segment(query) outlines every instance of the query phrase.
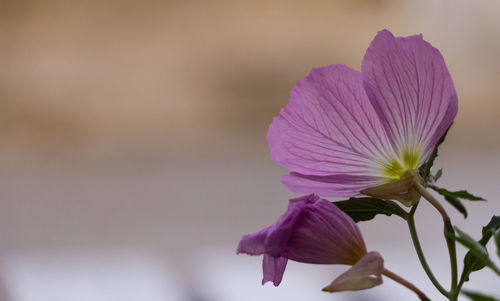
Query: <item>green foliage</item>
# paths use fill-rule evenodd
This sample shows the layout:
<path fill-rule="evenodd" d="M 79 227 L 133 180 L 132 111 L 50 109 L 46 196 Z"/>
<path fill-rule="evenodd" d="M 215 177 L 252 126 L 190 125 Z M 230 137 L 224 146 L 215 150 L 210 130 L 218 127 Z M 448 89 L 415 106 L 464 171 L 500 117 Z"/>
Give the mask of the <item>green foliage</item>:
<path fill-rule="evenodd" d="M 481 293 L 469 291 L 465 291 L 465 289 L 462 293 L 474 301 L 500 301 L 500 300 L 494 297 L 485 295 Z"/>
<path fill-rule="evenodd" d="M 485 237 L 487 237 L 486 240 L 485 244 L 486 244 L 493 234 L 495 232 L 500 228 L 500 216 L 493 216 L 488 224 L 482 228 L 482 232 L 483 238 L 481 239 L 485 239 Z"/>
<path fill-rule="evenodd" d="M 490 261 L 486 247 L 461 230 L 457 227 L 455 227 L 455 230 L 458 235 L 453 237 L 456 241 L 460 243 L 469 249 L 472 254 L 478 259 L 478 261 L 484 265 L 489 265 L 491 261 Z"/>
<path fill-rule="evenodd" d="M 478 245 L 482 246 L 487 256 L 487 252 L 485 247 L 491 238 L 494 233 L 500 228 L 500 216 L 493 216 L 490 221 L 482 230 L 482 237 L 479 241 L 475 241 L 475 243 L 471 244 L 470 243 L 470 236 L 466 235 L 469 239 L 462 237 L 462 241 L 458 241 L 467 246 L 470 250 L 464 258 L 464 267 L 462 273 L 460 282 L 468 281 L 470 273 L 481 270 L 490 263 L 492 263 L 488 256 L 486 261 L 483 255 L 481 255 L 482 249 Z M 472 246 L 472 248 L 462 242 L 466 239 L 468 244 Z M 479 253 L 473 250 L 473 248 L 479 249 Z M 457 228 L 457 232 L 459 231 Z"/>
<path fill-rule="evenodd" d="M 408 213 L 399 206 L 399 205 L 392 201 L 388 201 L 376 198 L 366 197 L 360 198 L 351 198 L 347 200 L 332 202 L 348 215 L 356 222 L 363 221 L 367 221 L 372 219 L 378 214 L 384 214 L 388 216 L 393 214 L 401 217 L 407 221 Z"/>
<path fill-rule="evenodd" d="M 441 178 L 442 174 L 443 173 L 442 168 L 438 170 L 435 175 L 432 176 L 432 182 L 436 183 L 434 182 L 436 182 Z"/>
<path fill-rule="evenodd" d="M 456 209 L 461 213 L 463 214 L 464 218 L 467 218 L 468 214 L 466 209 L 462 202 L 457 198 L 446 196 L 445 195 L 445 200 L 449 203 Z"/>
<path fill-rule="evenodd" d="M 428 187 L 434 190 L 440 194 L 446 197 L 456 198 L 468 200 L 473 201 L 485 201 L 485 199 L 474 195 L 465 190 L 454 191 L 450 191 L 444 188 L 438 187 L 434 185 L 429 185 Z"/>
<path fill-rule="evenodd" d="M 432 153 L 428 160 L 423 164 L 420 166 L 419 171 L 420 175 L 424 180 L 427 183 L 429 179 L 431 167 L 433 166 L 435 158 L 438 156 L 438 150 L 439 146 L 443 143 L 450 128 L 451 128 L 452 124 L 450 126 L 441 137 L 436 144 Z M 438 173 L 439 175 L 439 170 Z"/>
<path fill-rule="evenodd" d="M 432 189 L 442 195 L 445 199 L 447 201 L 455 208 L 464 215 L 464 218 L 467 218 L 467 211 L 460 199 L 463 199 L 473 201 L 485 201 L 485 199 L 474 195 L 465 190 L 454 191 L 450 191 L 444 188 L 439 187 L 429 183 L 428 187 Z M 430 178 L 436 179 L 436 178 L 439 173 L 439 171 L 434 178 L 431 174 Z"/>
<path fill-rule="evenodd" d="M 497 249 L 497 254 L 499 258 L 500 256 L 500 231 L 497 231 L 495 234 L 495 242 Z"/>

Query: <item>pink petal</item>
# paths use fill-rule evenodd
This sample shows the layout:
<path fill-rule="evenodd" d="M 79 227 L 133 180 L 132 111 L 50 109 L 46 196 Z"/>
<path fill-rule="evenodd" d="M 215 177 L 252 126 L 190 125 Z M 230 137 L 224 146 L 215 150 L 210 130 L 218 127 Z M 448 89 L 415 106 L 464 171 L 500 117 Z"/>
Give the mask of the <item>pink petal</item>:
<path fill-rule="evenodd" d="M 287 167 L 293 172 L 305 175 L 316 175 L 320 176 L 341 175 L 361 176 L 368 180 L 361 180 L 361 187 L 367 188 L 369 183 L 376 181 L 377 171 L 380 167 L 376 161 L 388 161 L 388 157 L 393 157 L 394 153 L 389 140 L 379 119 L 367 96 L 363 86 L 361 73 L 343 65 L 332 65 L 313 69 L 307 77 L 299 81 L 292 90 L 289 103 L 272 122 L 267 136 L 273 160 Z M 333 188 L 327 194 L 331 196 L 350 196 L 351 192 L 341 191 Z M 316 192 L 312 187 L 306 191 L 310 193 Z"/>
<path fill-rule="evenodd" d="M 395 149 L 400 155 L 405 148 L 411 148 L 423 154 L 419 163 L 424 163 L 428 158 L 437 141 L 451 124 L 458 110 L 457 97 L 453 83 L 442 56 L 439 51 L 427 42 L 423 40 L 422 35 L 395 38 L 389 31 L 383 30 L 378 33 L 367 50 L 362 65 L 362 70 L 365 89 Z"/>
<path fill-rule="evenodd" d="M 309 195 L 289 200 L 289 205 L 286 212 L 272 225 L 269 228 L 265 242 L 265 247 L 266 253 L 277 257 L 282 255 L 284 249 L 286 248 L 292 234 L 295 229 L 295 225 L 299 217 L 302 213 L 304 209 L 313 204 L 320 198 L 314 194 Z"/>
<path fill-rule="evenodd" d="M 378 185 L 385 180 L 381 177 L 367 176 L 361 176 L 345 174 L 343 175 L 318 176 L 312 175 L 304 175 L 297 173 L 291 173 L 282 176 L 281 180 L 292 192 L 299 193 L 309 193 L 311 190 L 323 196 L 361 196 L 360 191 L 369 187 L 379 186 Z"/>
<path fill-rule="evenodd" d="M 240 241 L 237 250 L 237 254 L 244 253 L 251 255 L 260 255 L 265 253 L 265 247 L 264 243 L 267 236 L 268 231 L 268 227 L 258 231 L 254 233 L 248 234 L 243 236 Z"/>
<path fill-rule="evenodd" d="M 348 270 L 335 279 L 331 284 L 323 289 L 323 291 L 332 292 L 351 290 L 361 290 L 370 288 L 382 284 L 383 259 L 379 253 L 375 252 L 369 252 Z"/>
<path fill-rule="evenodd" d="M 293 231 L 290 236 L 282 255 L 292 260 L 305 263 L 328 264 L 355 264 L 366 252 L 365 244 L 358 227 L 353 220 L 332 203 L 323 199 L 319 199 L 314 204 L 310 204 L 304 208 L 294 224 Z"/>
<path fill-rule="evenodd" d="M 312 194 L 290 200 L 287 211 L 273 224 L 254 233 L 243 236 L 239 244 L 237 253 L 246 253 L 252 255 L 264 254 L 263 264 L 264 278 L 263 282 L 272 281 L 276 286 L 280 282 L 288 259 L 300 262 L 322 264 L 354 264 L 366 254 L 366 248 L 359 229 L 354 221 L 331 202 L 320 198 L 316 195 Z"/>
<path fill-rule="evenodd" d="M 265 253 L 263 260 L 263 275 L 262 285 L 269 281 L 273 282 L 274 286 L 278 286 L 281 282 L 287 263 L 288 259 L 284 257 L 276 257 L 266 254 Z"/>
<path fill-rule="evenodd" d="M 289 200 L 289 205 L 286 211 L 275 223 L 256 232 L 242 236 L 237 249 L 237 254 L 244 253 L 251 255 L 260 255 L 266 253 L 273 256 L 280 257 L 294 229 L 293 228 L 298 217 L 302 211 L 308 204 L 312 204 L 318 200 L 320 197 L 314 194 L 304 196 Z"/>

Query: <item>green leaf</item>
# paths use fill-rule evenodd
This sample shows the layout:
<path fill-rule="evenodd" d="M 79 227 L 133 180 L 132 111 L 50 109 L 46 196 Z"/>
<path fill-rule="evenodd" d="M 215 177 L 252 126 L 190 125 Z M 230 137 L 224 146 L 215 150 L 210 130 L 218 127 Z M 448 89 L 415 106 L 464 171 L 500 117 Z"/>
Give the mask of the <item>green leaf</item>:
<path fill-rule="evenodd" d="M 454 191 L 450 191 L 444 188 L 439 187 L 432 184 L 430 184 L 427 186 L 440 194 L 455 208 L 464 215 L 464 218 L 467 218 L 467 211 L 460 199 L 464 199 L 473 201 L 477 201 L 484 200 L 483 198 L 473 195 L 465 190 Z"/>
<path fill-rule="evenodd" d="M 485 264 L 480 261 L 472 252 L 468 252 L 464 258 L 464 267 L 463 269 L 461 278 L 463 278 L 463 281 L 469 281 L 469 277 L 470 273 L 481 270 L 485 267 Z"/>
<path fill-rule="evenodd" d="M 378 214 L 384 214 L 388 216 L 394 214 L 401 217 L 407 221 L 408 213 L 399 206 L 399 205 L 392 201 L 388 201 L 376 198 L 366 197 L 360 198 L 351 198 L 347 200 L 332 202 L 348 215 L 356 222 L 363 221 L 367 221 L 372 219 Z"/>
<path fill-rule="evenodd" d="M 444 188 L 438 187 L 434 185 L 428 185 L 428 187 L 434 190 L 440 194 L 446 197 L 448 197 L 464 199 L 472 201 L 485 201 L 485 199 L 474 195 L 465 190 L 454 191 L 450 191 Z"/>
<path fill-rule="evenodd" d="M 497 250 L 497 255 L 500 259 L 500 231 L 497 231 L 495 234 L 495 242 Z"/>
<path fill-rule="evenodd" d="M 427 180 L 428 180 L 427 183 L 428 184 L 436 183 L 442 176 L 443 172 L 443 169 L 441 168 L 434 174 L 430 173 Z"/>
<path fill-rule="evenodd" d="M 489 234 L 489 235 L 486 239 L 486 243 L 485 241 L 484 246 L 490 238 L 493 233 L 500 228 L 500 216 L 493 216 L 488 224 L 482 228 L 482 230 L 483 238 Z"/>
<path fill-rule="evenodd" d="M 466 209 L 462 202 L 457 198 L 446 196 L 445 195 L 445 199 L 456 209 L 465 216 L 463 217 L 466 218 L 467 218 L 468 214 Z"/>
<path fill-rule="evenodd" d="M 500 300 L 494 297 L 485 295 L 481 293 L 469 291 L 464 290 L 462 293 L 474 301 L 500 301 Z"/>
<path fill-rule="evenodd" d="M 441 178 L 442 174 L 442 168 L 438 170 L 435 175 L 432 176 L 433 180 L 433 182 L 436 182 Z"/>
<path fill-rule="evenodd" d="M 490 263 L 488 252 L 484 245 L 483 245 L 479 242 L 475 240 L 470 236 L 461 230 L 457 227 L 455 227 L 455 231 L 459 234 L 458 238 L 457 236 L 453 237 L 456 241 L 467 247 L 482 263 L 486 264 L 486 265 Z"/>
<path fill-rule="evenodd" d="M 469 276 L 472 272 L 481 270 L 487 265 L 471 251 L 469 251 L 464 258 L 464 265 L 461 277 L 461 282 L 469 280 Z M 500 228 L 500 216 L 493 216 L 490 221 L 482 230 L 482 238 L 477 242 L 484 247 L 488 242 L 495 231 Z"/>
<path fill-rule="evenodd" d="M 451 124 L 435 145 L 434 149 L 429 158 L 425 163 L 420 166 L 419 171 L 420 174 L 426 183 L 427 182 L 429 177 L 431 168 L 433 165 L 435 159 L 438 155 L 438 149 L 439 147 L 445 139 L 448 132 L 452 125 L 453 124 Z"/>

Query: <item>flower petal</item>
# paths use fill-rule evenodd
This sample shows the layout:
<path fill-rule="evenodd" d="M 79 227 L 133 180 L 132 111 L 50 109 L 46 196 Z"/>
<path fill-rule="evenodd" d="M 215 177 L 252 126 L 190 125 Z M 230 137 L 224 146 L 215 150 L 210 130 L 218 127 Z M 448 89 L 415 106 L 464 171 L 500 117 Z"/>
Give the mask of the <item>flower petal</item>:
<path fill-rule="evenodd" d="M 375 252 L 369 252 L 348 270 L 335 279 L 331 284 L 323 289 L 323 291 L 332 292 L 351 290 L 361 290 L 370 288 L 382 284 L 383 259 L 379 253 Z"/>
<path fill-rule="evenodd" d="M 288 259 L 284 257 L 276 257 L 266 254 L 265 253 L 263 260 L 263 275 L 262 285 L 269 281 L 273 282 L 274 286 L 278 286 L 281 282 L 287 263 Z"/>
<path fill-rule="evenodd" d="M 429 157 L 436 143 L 453 121 L 458 109 L 457 97 L 453 83 L 443 58 L 438 50 L 422 39 L 422 35 L 395 38 L 389 31 L 383 30 L 378 33 L 367 50 L 362 63 L 362 71 L 365 89 L 372 104 L 380 118 L 392 143 L 400 158 L 404 152 L 413 151 L 421 154 L 419 164 L 424 163 Z"/>
<path fill-rule="evenodd" d="M 237 254 L 244 253 L 251 255 L 260 255 L 265 253 L 265 247 L 264 243 L 267 236 L 269 226 L 256 232 L 251 234 L 244 235 L 241 239 L 238 246 L 237 250 Z"/>
<path fill-rule="evenodd" d="M 273 224 L 256 232 L 242 236 L 237 249 L 237 254 L 244 253 L 251 255 L 260 255 L 266 253 L 276 257 L 280 257 L 287 244 L 294 229 L 295 222 L 305 206 L 315 203 L 320 197 L 314 194 L 310 194 L 302 197 L 291 199 L 289 201 L 289 205 L 285 213 Z"/>
<path fill-rule="evenodd" d="M 304 196 L 289 200 L 289 205 L 286 212 L 272 225 L 270 226 L 264 243 L 266 253 L 267 253 L 273 256 L 281 256 L 294 230 L 296 221 L 306 205 L 316 202 L 320 197 L 314 194 Z"/>
<path fill-rule="evenodd" d="M 361 73 L 343 65 L 332 65 L 313 69 L 307 77 L 299 81 L 292 90 L 289 103 L 272 122 L 267 136 L 272 155 L 274 161 L 289 168 L 292 172 L 307 175 L 329 176 L 334 175 L 344 175 L 362 176 L 372 182 L 376 180 L 377 174 L 376 170 L 380 168 L 378 161 L 386 161 L 395 154 L 382 125 L 364 90 Z M 355 190 L 341 191 L 332 188 L 327 194 L 331 196 L 350 196 Z M 308 189 L 304 188 L 300 191 L 315 192 L 313 188 Z M 331 178 L 335 181 L 339 178 Z M 360 185 L 366 188 L 370 186 Z"/>
<path fill-rule="evenodd" d="M 309 193 L 311 190 L 323 196 L 337 196 L 342 195 L 351 197 L 356 196 L 361 196 L 360 191 L 369 187 L 379 186 L 385 180 L 381 177 L 350 175 L 333 175 L 327 176 L 305 175 L 293 172 L 282 176 L 281 180 L 292 192 L 299 193 Z"/>
<path fill-rule="evenodd" d="M 295 222 L 293 231 L 282 254 L 289 259 L 300 262 L 322 264 L 354 264 L 362 257 L 366 254 L 366 248 L 359 229 L 353 220 L 332 203 L 323 199 L 319 199 L 314 204 L 310 204 L 302 210 L 302 212 Z"/>
<path fill-rule="evenodd" d="M 290 200 L 287 211 L 273 224 L 252 234 L 243 236 L 239 244 L 237 253 L 246 253 L 252 255 L 264 254 L 263 263 L 264 283 L 271 280 L 276 287 L 281 281 L 288 259 L 306 263 L 329 264 L 348 264 L 352 265 L 359 261 L 366 253 L 366 248 L 359 229 L 354 221 L 331 202 L 320 198 L 316 194 L 312 194 Z"/>

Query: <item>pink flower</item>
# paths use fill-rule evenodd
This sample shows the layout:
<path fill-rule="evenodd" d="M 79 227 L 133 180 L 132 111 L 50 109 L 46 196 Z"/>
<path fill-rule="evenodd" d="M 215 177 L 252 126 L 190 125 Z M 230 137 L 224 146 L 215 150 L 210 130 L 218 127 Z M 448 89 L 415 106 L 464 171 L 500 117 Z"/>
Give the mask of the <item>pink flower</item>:
<path fill-rule="evenodd" d="M 331 202 L 321 199 L 316 195 L 313 194 L 290 200 L 287 211 L 273 224 L 257 232 L 243 236 L 239 244 L 237 253 L 244 253 L 252 255 L 264 255 L 263 262 L 263 284 L 268 281 L 272 281 L 276 287 L 280 284 L 288 259 L 304 263 L 323 264 L 339 264 L 354 265 L 351 269 L 344 273 L 328 286 L 323 289 L 327 291 L 356 290 L 373 287 L 382 283 L 383 259 L 376 251 L 367 253 L 364 241 L 358 228 L 354 221 Z"/>
<path fill-rule="evenodd" d="M 452 80 L 440 52 L 424 40 L 421 35 L 395 38 L 388 30 L 379 32 L 367 50 L 362 63 L 362 73 L 343 65 L 332 65 L 313 69 L 307 77 L 300 80 L 292 90 L 289 103 L 272 122 L 267 136 L 273 160 L 287 167 L 292 173 L 282 176 L 282 182 L 295 193 L 317 193 L 324 196 L 359 196 L 365 189 L 396 181 L 426 162 L 437 142 L 451 124 L 458 110 L 457 97 Z"/>

